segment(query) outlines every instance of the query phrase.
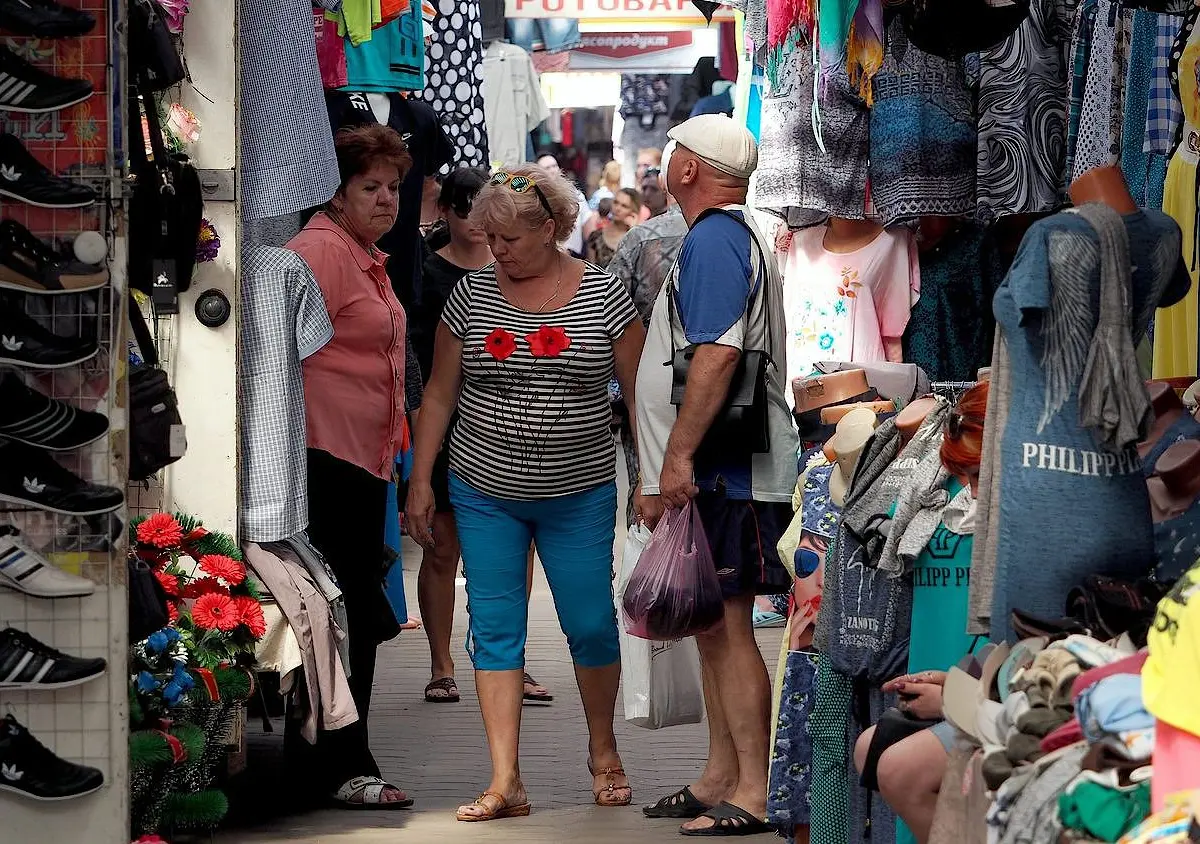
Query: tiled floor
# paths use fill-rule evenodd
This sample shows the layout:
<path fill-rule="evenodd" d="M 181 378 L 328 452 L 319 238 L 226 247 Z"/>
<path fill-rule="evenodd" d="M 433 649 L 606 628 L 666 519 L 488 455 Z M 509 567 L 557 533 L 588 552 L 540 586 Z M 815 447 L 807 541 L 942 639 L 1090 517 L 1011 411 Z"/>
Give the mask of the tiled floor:
<path fill-rule="evenodd" d="M 540 571 L 531 602 L 528 669 L 557 696 L 553 705 L 523 709 L 522 770 L 534 809 L 530 817 L 482 824 L 456 823 L 452 809 L 476 796 L 489 782 L 484 737 L 468 660 L 461 650 L 466 619 L 460 585 L 453 643 L 463 701 L 459 704 L 426 704 L 421 694 L 428 677 L 428 649 L 422 632 L 408 632 L 381 648 L 371 715 L 372 745 L 385 777 L 410 792 L 417 802 L 413 810 L 387 812 L 321 809 L 299 814 L 279 814 L 287 779 L 281 764 L 280 735 L 253 734 L 250 778 L 234 796 L 233 827 L 217 834 L 219 844 L 302 842 L 373 844 L 377 842 L 572 842 L 576 844 L 680 841 L 676 822 L 644 820 L 638 807 L 688 783 L 703 762 L 707 732 L 704 724 L 651 731 L 627 725 L 618 710 L 618 740 L 634 789 L 634 809 L 601 809 L 592 805 L 586 762 L 586 737 L 582 709 L 564 639 L 558 627 L 551 599 Z M 760 631 L 759 641 L 773 669 L 780 630 Z M 416 550 L 405 547 L 405 567 L 414 615 Z"/>

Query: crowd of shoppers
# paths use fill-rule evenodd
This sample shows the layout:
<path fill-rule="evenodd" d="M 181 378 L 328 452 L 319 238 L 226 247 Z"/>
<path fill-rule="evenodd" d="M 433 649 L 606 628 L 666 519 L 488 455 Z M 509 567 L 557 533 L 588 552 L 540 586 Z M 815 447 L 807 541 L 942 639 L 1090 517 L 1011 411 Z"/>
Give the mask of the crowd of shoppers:
<path fill-rule="evenodd" d="M 551 696 L 524 671 L 528 601 L 535 552 L 544 569 L 575 666 L 587 727 L 587 766 L 593 777 L 592 797 L 599 806 L 629 806 L 634 796 L 613 735 L 620 666 L 612 557 L 617 511 L 610 383 L 616 383 L 624 410 L 620 437 L 632 487 L 626 517 L 654 525 L 665 510 L 696 501 L 722 577 L 727 624 L 700 639 L 710 731 L 708 763 L 689 787 L 646 808 L 646 814 L 683 818 L 687 836 L 756 832 L 765 814 L 769 680 L 750 624 L 754 597 L 777 587 L 775 542 L 789 518 L 796 441 L 779 377 L 770 380 L 772 453 L 727 452 L 719 459 L 702 445 L 743 350 L 759 349 L 781 359 L 783 330 L 766 322 L 780 314 L 781 282 L 744 203 L 757 152 L 751 135 L 730 120 L 708 117 L 672 129 L 671 154 L 642 150 L 636 177 L 659 206 L 645 223 L 640 191 L 621 187 L 617 171 L 604 184 L 612 210 L 583 243 L 573 243 L 590 209 L 552 157 L 503 171 L 455 170 L 440 182 L 419 293 L 406 314 L 392 290 L 377 241 L 397 220 L 399 187 L 411 164 L 401 135 L 382 125 L 345 129 L 336 136 L 343 186 L 290 245 L 312 265 L 334 325 L 335 340 L 305 362 L 313 542 L 326 554 L 345 591 L 350 627 L 352 688 L 362 719 L 353 727 L 322 732 L 318 747 L 330 788 L 345 805 L 394 808 L 412 805 L 406 793 L 379 777 L 366 730 L 376 646 L 390 635 L 366 559 L 381 559 L 386 482 L 415 429 L 405 512 L 407 531 L 424 549 L 417 589 L 432 660 L 425 700 L 444 704 L 460 700 L 450 642 L 459 561 L 466 581 L 471 658 L 491 762 L 490 785 L 455 813 L 462 822 L 479 822 L 528 814 L 532 800 L 520 775 L 519 740 L 523 700 Z M 672 406 L 668 360 L 677 335 L 697 349 L 681 407 Z M 347 534 L 345 523 L 363 525 L 364 513 L 380 523 Z M 678 316 L 665 306 L 667 288 L 677 297 Z"/>

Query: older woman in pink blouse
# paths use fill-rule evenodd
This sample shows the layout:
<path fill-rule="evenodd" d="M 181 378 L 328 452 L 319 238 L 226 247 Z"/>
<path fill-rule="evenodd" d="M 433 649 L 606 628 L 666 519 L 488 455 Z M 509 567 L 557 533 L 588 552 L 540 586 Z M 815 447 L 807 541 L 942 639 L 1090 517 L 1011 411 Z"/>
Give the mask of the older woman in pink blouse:
<path fill-rule="evenodd" d="M 404 808 L 414 802 L 401 790 L 383 780 L 369 747 L 367 727 L 377 646 L 399 631 L 380 584 L 387 492 L 396 456 L 405 446 L 408 433 L 405 417 L 405 313 L 395 296 L 384 265 L 387 257 L 374 243 L 394 226 L 398 213 L 399 185 L 413 164 L 405 143 L 394 130 L 377 124 L 340 131 L 335 141 L 342 184 L 335 195 L 287 245 L 307 261 L 319 283 L 334 330 L 333 340 L 303 362 L 308 452 L 309 538 L 330 564 L 343 592 L 348 620 L 350 687 L 360 719 L 350 726 L 322 730 L 318 738 L 319 771 L 334 799 L 349 808 Z"/>

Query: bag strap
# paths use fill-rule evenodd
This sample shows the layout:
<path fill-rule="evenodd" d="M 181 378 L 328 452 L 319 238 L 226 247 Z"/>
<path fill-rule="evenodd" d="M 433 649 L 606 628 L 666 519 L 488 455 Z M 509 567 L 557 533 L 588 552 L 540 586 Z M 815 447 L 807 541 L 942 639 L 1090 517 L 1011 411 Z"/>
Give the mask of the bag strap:
<path fill-rule="evenodd" d="M 130 321 L 135 340 L 137 343 L 144 362 L 151 367 L 158 367 L 159 359 L 154 339 L 151 333 L 140 308 L 132 292 L 127 292 Z"/>
<path fill-rule="evenodd" d="M 753 228 L 744 215 L 750 212 L 743 205 L 741 217 L 726 208 L 709 208 L 701 213 L 692 227 L 708 217 L 719 214 L 730 218 L 746 229 L 749 235 L 752 252 L 757 250 L 759 269 L 759 294 L 762 298 L 762 310 L 765 323 L 766 345 L 765 353 L 769 361 L 773 362 L 771 352 L 773 345 L 773 337 L 766 290 L 769 274 L 766 255 Z M 679 274 L 675 272 L 668 275 L 667 290 L 670 328 L 669 332 L 673 359 L 677 350 L 674 340 L 673 324 L 677 321 L 686 334 L 686 329 L 679 314 L 676 300 L 678 293 L 675 282 Z M 752 296 L 747 303 L 747 316 L 751 308 Z M 750 281 L 752 289 L 748 292 L 753 294 L 753 276 Z M 678 268 L 678 255 L 674 267 Z"/>

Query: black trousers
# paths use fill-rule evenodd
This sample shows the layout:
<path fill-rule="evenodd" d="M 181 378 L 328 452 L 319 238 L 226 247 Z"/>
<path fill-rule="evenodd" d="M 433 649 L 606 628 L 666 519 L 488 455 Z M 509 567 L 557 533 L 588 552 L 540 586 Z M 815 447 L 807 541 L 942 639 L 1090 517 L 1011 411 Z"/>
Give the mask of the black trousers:
<path fill-rule="evenodd" d="M 316 749 L 306 753 L 298 733 L 298 722 L 288 721 L 287 747 L 315 764 L 322 789 L 335 790 L 348 780 L 360 776 L 380 776 L 380 771 L 369 747 L 368 722 L 378 643 L 394 636 L 397 626 L 381 586 L 387 494 L 387 482 L 356 466 L 317 449 L 307 450 L 309 514 L 308 538 L 331 566 L 343 594 L 347 612 L 350 665 L 349 685 L 360 719 L 354 724 L 338 730 L 319 731 Z"/>

